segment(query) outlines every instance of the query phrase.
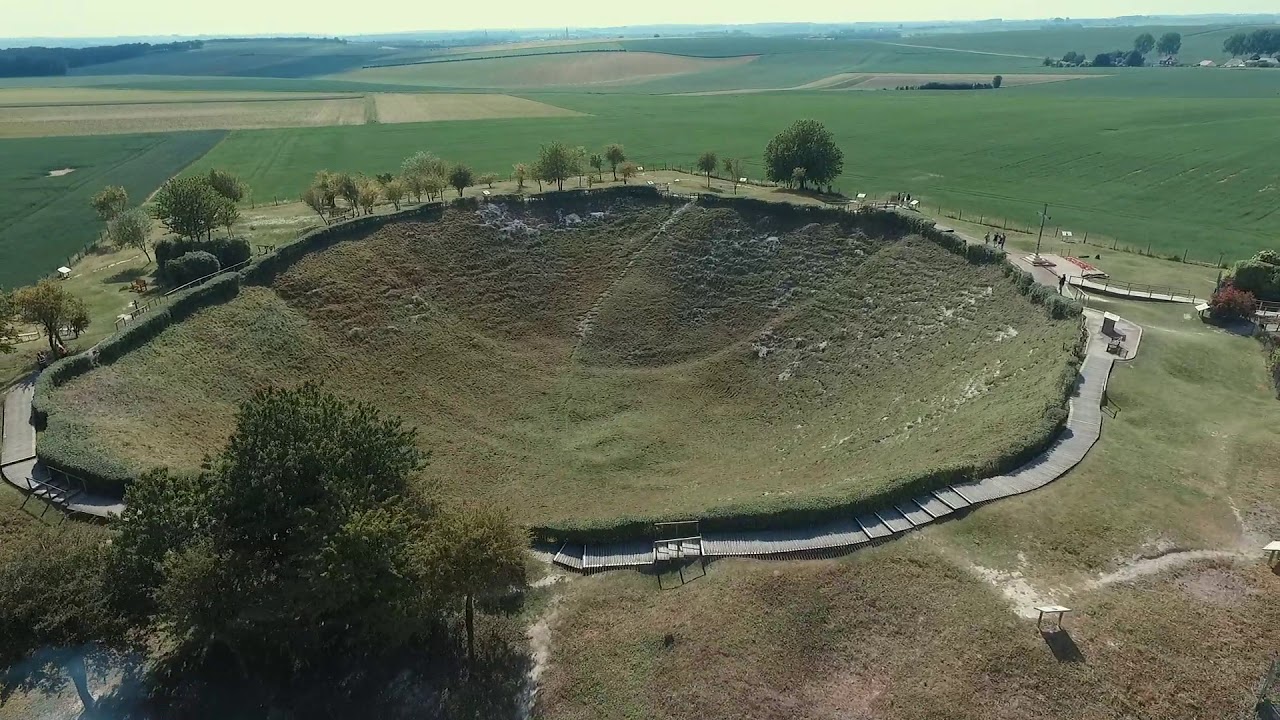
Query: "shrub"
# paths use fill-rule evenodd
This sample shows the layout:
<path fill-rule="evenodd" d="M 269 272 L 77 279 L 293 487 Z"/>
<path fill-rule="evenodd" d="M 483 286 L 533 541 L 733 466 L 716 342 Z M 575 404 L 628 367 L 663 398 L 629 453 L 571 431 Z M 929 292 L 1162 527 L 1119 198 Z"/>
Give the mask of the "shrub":
<path fill-rule="evenodd" d="M 174 281 L 167 276 L 166 267 L 168 262 L 190 252 L 201 251 L 214 255 L 223 269 L 239 265 L 251 258 L 251 247 L 248 241 L 242 238 L 226 238 L 220 237 L 207 240 L 193 240 L 182 238 L 161 240 L 155 244 L 156 263 L 160 269 L 158 276 L 161 282 L 175 285 L 183 283 Z"/>
<path fill-rule="evenodd" d="M 1228 282 L 1218 289 L 1213 295 L 1210 301 L 1210 314 L 1216 320 L 1223 321 L 1251 317 L 1257 305 L 1255 296 L 1249 292 L 1238 288 Z"/>
<path fill-rule="evenodd" d="M 182 285 L 207 276 L 217 272 L 221 269 L 221 265 L 216 256 L 208 252 L 202 251 L 193 251 L 182 255 L 175 259 L 169 261 L 163 266 L 167 280 L 172 285 Z"/>

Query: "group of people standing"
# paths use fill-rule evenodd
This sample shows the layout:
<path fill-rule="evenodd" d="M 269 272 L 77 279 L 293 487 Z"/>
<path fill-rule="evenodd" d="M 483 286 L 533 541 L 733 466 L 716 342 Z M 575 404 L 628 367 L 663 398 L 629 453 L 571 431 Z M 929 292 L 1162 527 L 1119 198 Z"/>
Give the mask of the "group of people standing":
<path fill-rule="evenodd" d="M 994 233 L 988 232 L 984 237 L 984 243 L 988 245 L 992 244 L 994 242 L 999 248 L 1004 249 L 1007 238 L 1003 233 Z"/>

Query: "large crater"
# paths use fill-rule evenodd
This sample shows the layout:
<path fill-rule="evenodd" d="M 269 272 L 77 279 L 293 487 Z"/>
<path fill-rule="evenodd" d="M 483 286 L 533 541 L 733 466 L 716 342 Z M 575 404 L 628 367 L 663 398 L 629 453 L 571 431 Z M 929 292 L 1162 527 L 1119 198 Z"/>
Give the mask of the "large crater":
<path fill-rule="evenodd" d="M 246 285 L 234 300 L 199 311 L 138 349 L 53 391 L 62 433 L 76 435 L 131 467 L 195 468 L 229 435 L 237 405 L 257 387 L 320 380 L 339 395 L 375 404 L 415 425 L 432 460 L 422 477 L 448 495 L 495 501 L 530 525 L 605 524 L 626 517 L 697 517 L 714 509 L 869 498 L 950 468 L 989 468 L 1042 441 L 1060 414 L 1076 322 L 1051 320 L 994 265 L 974 265 L 930 240 L 896 233 L 848 213 L 813 216 L 746 206 L 607 196 L 552 203 L 509 202 L 448 210 L 437 219 L 400 222 L 306 255 L 267 285 Z"/>

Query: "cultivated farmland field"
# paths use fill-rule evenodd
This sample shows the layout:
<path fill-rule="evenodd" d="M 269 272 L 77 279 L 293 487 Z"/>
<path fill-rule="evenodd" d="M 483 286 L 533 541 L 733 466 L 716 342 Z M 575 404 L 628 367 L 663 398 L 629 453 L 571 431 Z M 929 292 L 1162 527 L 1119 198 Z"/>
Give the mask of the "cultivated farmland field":
<path fill-rule="evenodd" d="M 470 60 L 455 62 L 435 62 L 396 66 L 366 68 L 333 77 L 349 81 L 434 87 L 473 88 L 522 88 L 633 84 L 655 79 L 745 66 L 754 58 L 697 58 L 658 53 L 632 52 L 576 52 L 565 54 Z"/>
<path fill-rule="evenodd" d="M 376 113 L 373 119 L 379 123 L 407 123 L 506 118 L 568 117 L 582 114 L 577 112 L 534 100 L 501 94 L 389 93 L 377 93 L 370 96 L 374 100 Z"/>
<path fill-rule="evenodd" d="M 0 189 L 6 199 L 0 206 L 0 286 L 9 287 L 30 283 L 48 274 L 99 236 L 102 227 L 89 205 L 89 198 L 107 184 L 123 184 L 135 204 L 146 198 L 161 183 L 210 150 L 226 135 L 221 130 L 188 133 L 0 140 Z M 70 168 L 73 172 L 56 176 L 49 173 Z"/>

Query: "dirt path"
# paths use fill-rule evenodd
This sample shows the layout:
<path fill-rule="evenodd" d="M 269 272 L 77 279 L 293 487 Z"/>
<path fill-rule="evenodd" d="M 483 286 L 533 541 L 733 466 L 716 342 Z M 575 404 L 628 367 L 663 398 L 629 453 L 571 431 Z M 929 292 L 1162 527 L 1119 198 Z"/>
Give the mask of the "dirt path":
<path fill-rule="evenodd" d="M 551 627 L 558 615 L 558 608 L 562 595 L 556 594 L 551 597 L 546 609 L 534 624 L 527 631 L 532 661 L 527 677 L 526 688 L 521 701 L 520 712 L 520 720 L 530 720 L 533 716 L 540 687 L 540 680 L 548 665 L 551 650 L 552 636 Z M 551 574 L 531 584 L 531 588 L 548 587 L 570 580 L 570 576 L 563 574 Z"/>
<path fill-rule="evenodd" d="M 657 229 L 647 242 L 634 251 L 626 264 L 616 277 L 611 280 L 608 286 L 578 323 L 578 339 L 573 351 L 573 356 L 576 357 L 600 313 L 603 305 L 612 294 L 615 289 L 624 279 L 639 259 L 658 238 L 662 236 L 677 219 L 696 204 L 696 198 L 691 200 L 673 212 Z"/>
<path fill-rule="evenodd" d="M 1212 550 L 1172 550 L 1153 557 L 1136 559 L 1117 570 L 1101 575 L 1090 584 L 1089 589 L 1104 587 L 1113 584 L 1131 581 L 1147 576 L 1183 567 L 1190 564 L 1204 560 L 1221 559 L 1235 559 L 1249 556 L 1238 551 Z"/>

